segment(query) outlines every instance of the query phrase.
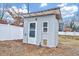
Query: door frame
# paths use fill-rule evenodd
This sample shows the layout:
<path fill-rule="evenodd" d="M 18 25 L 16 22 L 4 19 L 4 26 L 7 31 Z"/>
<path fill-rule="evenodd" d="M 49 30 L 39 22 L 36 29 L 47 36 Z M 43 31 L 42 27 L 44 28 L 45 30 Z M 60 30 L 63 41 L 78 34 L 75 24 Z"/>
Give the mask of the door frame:
<path fill-rule="evenodd" d="M 29 22 L 28 23 L 28 40 L 29 41 L 29 39 L 33 39 L 36 40 L 36 41 L 34 44 L 38 44 L 36 43 L 37 41 L 37 25 L 37 21 L 31 21 Z M 35 28 L 36 26 L 35 31 L 35 37 L 34 38 L 29 36 L 30 30 L 30 23 L 35 23 Z M 34 43 L 30 43 L 28 42 L 28 43 L 28 44 L 32 44 Z"/>

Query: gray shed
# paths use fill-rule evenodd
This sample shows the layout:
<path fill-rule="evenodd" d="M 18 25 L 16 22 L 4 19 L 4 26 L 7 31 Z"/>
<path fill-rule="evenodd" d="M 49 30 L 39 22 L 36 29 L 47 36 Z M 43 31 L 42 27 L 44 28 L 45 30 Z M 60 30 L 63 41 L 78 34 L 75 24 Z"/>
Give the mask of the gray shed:
<path fill-rule="evenodd" d="M 59 23 L 59 21 L 61 18 L 60 8 L 53 8 L 55 9 L 51 9 L 38 12 L 27 14 L 24 19 L 24 33 L 23 31 L 24 34 L 23 43 L 32 44 L 39 45 L 47 47 L 54 47 L 58 46 L 59 41 L 58 38 Z"/>

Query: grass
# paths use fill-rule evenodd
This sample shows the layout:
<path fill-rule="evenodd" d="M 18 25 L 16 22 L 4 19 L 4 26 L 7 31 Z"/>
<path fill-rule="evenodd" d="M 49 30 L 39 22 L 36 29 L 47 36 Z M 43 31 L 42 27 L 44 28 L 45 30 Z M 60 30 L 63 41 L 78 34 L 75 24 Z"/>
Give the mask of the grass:
<path fill-rule="evenodd" d="M 67 45 L 70 45 L 75 47 L 79 47 L 79 37 L 77 36 L 59 36 L 60 40 L 60 43 Z"/>

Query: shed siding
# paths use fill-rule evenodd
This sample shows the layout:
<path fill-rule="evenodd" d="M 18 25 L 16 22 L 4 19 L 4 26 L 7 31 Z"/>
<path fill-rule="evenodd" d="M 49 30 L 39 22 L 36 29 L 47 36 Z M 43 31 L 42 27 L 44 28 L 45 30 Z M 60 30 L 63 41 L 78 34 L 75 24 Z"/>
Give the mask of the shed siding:
<path fill-rule="evenodd" d="M 49 21 L 50 21 L 49 25 L 50 23 L 49 30 L 49 41 L 48 45 L 51 47 L 55 47 L 55 26 L 56 28 L 55 16 L 52 17 L 51 16 Z"/>
<path fill-rule="evenodd" d="M 40 42 L 39 40 L 38 45 L 42 40 L 42 44 L 41 42 L 42 46 L 45 46 L 43 44 L 43 40 L 46 39 L 47 39 L 48 43 L 47 44 L 49 45 L 46 45 L 52 47 L 50 46 L 55 45 L 55 39 L 54 41 L 55 37 L 55 29 L 54 31 L 55 25 L 55 21 L 54 23 L 55 19 L 54 20 L 55 17 L 51 15 L 50 16 L 46 16 L 38 18 L 38 23 L 42 23 L 38 26 L 41 26 L 37 28 L 39 29 L 38 33 L 38 36 L 42 36 L 40 38 Z M 42 28 L 43 22 L 48 22 L 48 28 L 49 26 L 48 31 L 47 33 L 43 33 L 42 29 L 43 30 Z"/>
<path fill-rule="evenodd" d="M 56 26 L 55 33 L 56 31 L 55 36 L 56 41 L 56 45 L 57 47 L 59 42 L 58 35 L 59 28 L 59 24 L 58 20 L 55 20 L 56 24 Z"/>
<path fill-rule="evenodd" d="M 28 41 L 28 20 L 24 20 L 24 24 L 23 35 L 23 39 L 24 37 L 23 42 L 23 43 L 27 43 Z"/>

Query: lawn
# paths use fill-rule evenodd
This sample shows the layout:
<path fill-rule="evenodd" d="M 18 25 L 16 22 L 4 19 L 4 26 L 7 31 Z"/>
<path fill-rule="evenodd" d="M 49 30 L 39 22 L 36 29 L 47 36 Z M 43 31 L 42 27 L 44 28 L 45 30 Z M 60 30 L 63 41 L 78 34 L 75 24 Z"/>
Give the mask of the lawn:
<path fill-rule="evenodd" d="M 79 56 L 79 40 L 77 39 L 78 40 L 72 39 L 67 39 L 70 37 L 67 38 L 66 36 L 66 40 L 64 36 L 60 36 L 60 42 L 58 47 L 56 48 L 49 48 L 41 47 L 34 45 L 30 45 L 22 43 L 22 40 L 13 40 L 9 41 L 11 40 L 7 41 L 0 41 L 0 55 L 3 56 L 36 56 L 34 55 L 38 56 L 36 55 L 45 56 Z M 62 39 L 63 38 L 65 39 Z"/>
<path fill-rule="evenodd" d="M 79 47 L 79 37 L 77 36 L 60 36 L 60 43 L 74 47 L 78 47 L 77 48 Z"/>

